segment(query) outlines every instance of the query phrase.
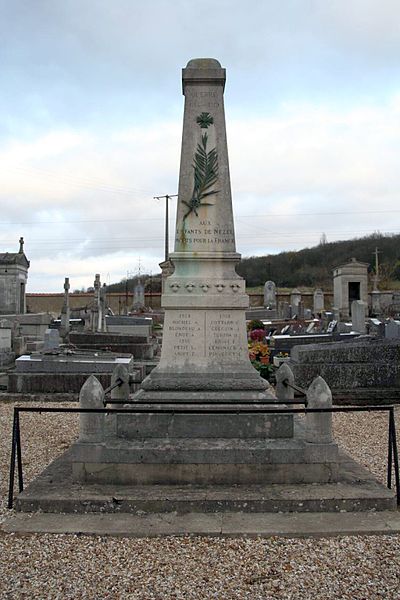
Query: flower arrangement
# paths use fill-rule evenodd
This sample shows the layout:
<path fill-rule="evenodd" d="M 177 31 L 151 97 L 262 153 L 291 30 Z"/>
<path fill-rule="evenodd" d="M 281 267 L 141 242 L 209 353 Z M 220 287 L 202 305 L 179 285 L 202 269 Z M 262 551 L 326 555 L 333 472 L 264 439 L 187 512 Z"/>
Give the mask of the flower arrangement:
<path fill-rule="evenodd" d="M 254 341 L 261 341 L 264 339 L 265 335 L 265 330 L 263 329 L 258 328 L 250 331 L 250 339 Z"/>
<path fill-rule="evenodd" d="M 254 343 L 249 342 L 249 357 L 251 362 L 257 361 L 262 362 L 269 362 L 269 350 L 268 345 L 262 342 L 258 341 Z"/>

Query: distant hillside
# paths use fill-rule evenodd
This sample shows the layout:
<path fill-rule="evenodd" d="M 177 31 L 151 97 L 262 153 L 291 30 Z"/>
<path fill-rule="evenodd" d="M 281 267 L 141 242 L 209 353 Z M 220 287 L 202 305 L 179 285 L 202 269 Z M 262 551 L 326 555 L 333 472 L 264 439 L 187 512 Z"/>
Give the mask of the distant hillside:
<path fill-rule="evenodd" d="M 390 288 L 392 282 L 400 280 L 400 235 L 382 235 L 378 233 L 372 235 L 358 239 L 328 243 L 320 243 L 317 247 L 307 248 L 299 251 L 283 252 L 277 255 L 269 255 L 261 257 L 252 257 L 243 259 L 237 268 L 237 272 L 246 279 L 247 287 L 253 287 L 262 285 L 268 280 L 272 280 L 280 287 L 293 287 L 302 286 L 332 288 L 332 268 L 347 262 L 353 257 L 370 265 L 370 271 L 375 272 L 375 260 L 374 256 L 375 248 L 379 250 L 379 267 L 381 286 Z"/>
<path fill-rule="evenodd" d="M 382 235 L 377 233 L 372 235 L 358 239 L 328 243 L 321 243 L 315 247 L 272 255 L 244 258 L 237 268 L 237 272 L 246 279 L 247 287 L 255 287 L 263 285 L 268 280 L 274 281 L 278 287 L 284 287 L 291 288 L 299 286 L 310 287 L 321 287 L 328 289 L 332 287 L 332 268 L 347 262 L 353 257 L 370 265 L 370 273 L 374 272 L 375 263 L 374 252 L 377 247 L 379 251 L 380 275 L 381 288 L 390 288 L 396 281 L 400 282 L 400 235 Z M 140 279 L 145 286 L 146 292 L 161 292 L 161 274 L 155 275 L 143 274 Z M 109 292 L 117 292 L 122 293 L 133 292 L 138 276 L 112 284 L 107 287 Z"/>
<path fill-rule="evenodd" d="M 131 293 L 133 292 L 139 278 L 138 276 L 134 276 L 134 277 L 122 280 L 118 283 L 114 283 L 107 286 L 107 292 L 125 293 L 127 292 Z M 152 276 L 148 274 L 143 274 L 140 278 L 142 283 L 145 288 L 145 292 L 161 292 L 161 276 L 160 274 Z"/>

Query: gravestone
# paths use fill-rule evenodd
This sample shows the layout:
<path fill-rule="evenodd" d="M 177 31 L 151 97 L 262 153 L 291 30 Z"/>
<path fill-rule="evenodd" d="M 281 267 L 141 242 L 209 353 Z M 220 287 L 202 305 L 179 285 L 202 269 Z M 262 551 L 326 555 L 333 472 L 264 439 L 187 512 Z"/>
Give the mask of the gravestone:
<path fill-rule="evenodd" d="M 359 300 L 358 300 L 352 302 L 351 306 L 352 320 L 352 325 L 353 331 L 363 334 L 367 333 L 366 332 L 366 316 L 367 304 Z"/>
<path fill-rule="evenodd" d="M 386 323 L 385 330 L 385 338 L 390 339 L 399 339 L 400 337 L 400 321 L 399 321 L 391 319 Z"/>
<path fill-rule="evenodd" d="M 60 333 L 62 337 L 66 337 L 69 333 L 70 329 L 70 313 L 69 296 L 69 292 L 70 286 L 68 277 L 66 277 L 64 284 L 64 294 L 63 305 L 61 313 Z"/>
<path fill-rule="evenodd" d="M 382 293 L 377 290 L 373 290 L 371 293 L 371 311 L 373 315 L 375 315 L 379 316 L 381 313 L 381 294 Z"/>
<path fill-rule="evenodd" d="M 52 352 L 59 349 L 60 345 L 60 335 L 58 329 L 47 329 L 44 335 L 44 339 L 43 352 Z"/>
<path fill-rule="evenodd" d="M 101 287 L 100 274 L 96 274 L 94 284 L 94 301 L 92 323 L 92 330 L 100 332 L 101 328 L 102 319 L 101 310 L 100 293 Z"/>
<path fill-rule="evenodd" d="M 315 315 L 324 311 L 324 294 L 322 290 L 323 289 L 318 288 L 314 290 L 313 299 L 313 311 Z"/>
<path fill-rule="evenodd" d="M 139 279 L 134 288 L 133 310 L 137 311 L 143 309 L 145 306 L 145 291 L 144 286 Z"/>
<path fill-rule="evenodd" d="M 264 307 L 267 308 L 275 310 L 276 308 L 276 286 L 274 282 L 272 281 L 267 281 L 264 286 Z"/>
<path fill-rule="evenodd" d="M 381 338 L 385 336 L 385 323 L 376 318 L 369 318 L 366 327 L 369 335 L 372 335 Z"/>
<path fill-rule="evenodd" d="M 298 314 L 298 310 L 299 304 L 301 301 L 301 292 L 296 288 L 292 290 L 290 297 L 290 304 L 292 308 L 292 316 L 296 314 Z"/>
<path fill-rule="evenodd" d="M 11 330 L 10 328 L 6 328 L 0 327 L 0 352 L 11 352 L 12 345 L 11 338 Z"/>

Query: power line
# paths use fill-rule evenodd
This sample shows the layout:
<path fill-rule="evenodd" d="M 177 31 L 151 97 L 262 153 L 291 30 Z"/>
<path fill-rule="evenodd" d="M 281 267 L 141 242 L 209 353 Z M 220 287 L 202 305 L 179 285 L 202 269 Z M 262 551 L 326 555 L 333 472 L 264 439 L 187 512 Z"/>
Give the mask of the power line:
<path fill-rule="evenodd" d="M 400 210 L 392 209 L 394 210 L 350 211 L 322 212 L 300 213 L 285 213 L 279 214 L 275 213 L 240 215 L 235 215 L 235 220 L 239 220 L 243 218 L 250 218 L 254 219 L 279 217 L 294 218 L 301 216 L 323 216 L 346 215 L 382 214 L 389 214 L 400 213 Z M 54 224 L 60 224 L 58 225 L 69 224 L 96 223 L 128 222 L 149 221 L 161 221 L 165 219 L 158 217 L 134 217 L 136 218 L 114 219 L 99 219 L 77 220 L 35 221 L 18 221 L 0 222 L 0 225 L 8 226 L 11 225 L 31 225 Z M 165 197 L 164 195 L 159 198 Z"/>

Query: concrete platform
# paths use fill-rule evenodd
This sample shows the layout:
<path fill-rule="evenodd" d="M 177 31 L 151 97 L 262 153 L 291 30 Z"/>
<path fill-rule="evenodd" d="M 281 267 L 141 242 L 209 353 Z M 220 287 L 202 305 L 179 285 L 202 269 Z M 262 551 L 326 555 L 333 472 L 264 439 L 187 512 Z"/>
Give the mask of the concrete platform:
<path fill-rule="evenodd" d="M 17 511 L 30 513 L 38 511 L 49 513 L 117 513 L 140 514 L 175 513 L 179 515 L 194 513 L 206 514 L 236 512 L 250 513 L 309 512 L 315 514 L 321 512 L 341 513 L 341 511 L 351 512 L 396 510 L 395 493 L 376 481 L 370 473 L 344 454 L 340 456 L 338 483 L 293 485 L 282 484 L 236 486 L 211 485 L 207 486 L 185 485 L 169 485 L 124 486 L 74 483 L 72 479 L 71 454 L 69 450 L 57 459 L 17 497 L 15 504 Z"/>
<path fill-rule="evenodd" d="M 219 513 L 215 514 L 193 513 L 182 515 L 171 513 L 144 515 L 120 514 L 51 514 L 47 513 L 17 514 L 7 519 L 1 528 L 4 533 L 29 534 L 42 533 L 98 535 L 107 536 L 130 537 L 184 536 L 189 535 L 236 537 L 320 537 L 358 535 L 400 534 L 400 513 L 396 511 L 384 511 L 382 512 L 322 513 L 315 514 L 303 513 L 258 513 L 254 514 L 232 513 Z"/>

